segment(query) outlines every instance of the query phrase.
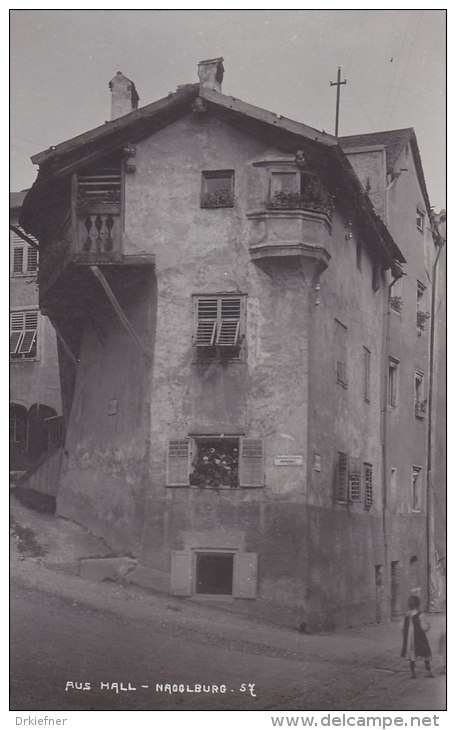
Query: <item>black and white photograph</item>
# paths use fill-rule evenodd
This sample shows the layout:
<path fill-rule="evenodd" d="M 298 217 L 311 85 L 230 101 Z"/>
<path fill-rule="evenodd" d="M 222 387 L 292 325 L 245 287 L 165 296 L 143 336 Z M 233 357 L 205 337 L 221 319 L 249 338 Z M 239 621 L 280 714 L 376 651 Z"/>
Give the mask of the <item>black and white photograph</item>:
<path fill-rule="evenodd" d="M 9 180 L 10 472 L 10 724 L 28 730 L 32 724 L 76 729 L 109 712 L 139 728 L 168 728 L 176 712 L 203 728 L 234 720 L 256 728 L 297 726 L 344 727 L 378 719 L 378 726 L 449 727 L 446 676 L 446 469 L 446 261 L 446 9 L 10 9 L 10 176 Z"/>

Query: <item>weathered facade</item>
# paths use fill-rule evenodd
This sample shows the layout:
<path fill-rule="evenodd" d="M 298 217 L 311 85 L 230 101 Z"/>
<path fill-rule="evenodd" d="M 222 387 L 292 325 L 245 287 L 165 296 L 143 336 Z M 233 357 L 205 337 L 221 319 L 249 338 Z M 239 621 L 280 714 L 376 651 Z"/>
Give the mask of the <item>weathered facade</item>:
<path fill-rule="evenodd" d="M 385 619 L 402 607 L 410 589 L 426 594 L 426 505 L 424 487 L 417 486 L 416 469 L 426 470 L 426 415 L 418 407 L 416 372 L 427 376 L 428 339 L 426 329 L 417 331 L 416 282 L 424 280 L 434 252 L 428 224 L 429 205 L 416 163 L 413 131 L 399 154 L 409 154 L 409 172 L 396 178 L 394 193 L 387 162 L 389 140 L 378 141 L 373 153 L 361 138 L 355 145 L 221 94 L 222 59 L 200 63 L 200 84 L 183 86 L 168 97 L 138 110 L 135 85 L 119 73 L 112 81 L 113 121 L 32 158 L 41 169 L 24 207 L 22 223 L 41 243 L 40 300 L 67 345 L 60 349 L 63 403 L 68 423 L 64 462 L 57 504 L 59 513 L 82 523 L 107 540 L 114 549 L 138 557 L 136 581 L 183 596 L 226 603 L 224 607 L 311 629 Z M 403 267 L 408 273 L 402 312 L 392 311 L 392 281 L 402 281 Z M 417 207 L 424 214 L 417 232 Z"/>
<path fill-rule="evenodd" d="M 61 429 L 61 400 L 56 339 L 54 330 L 48 320 L 39 312 L 38 278 L 39 256 L 37 248 L 29 244 L 19 235 L 18 216 L 27 191 L 10 194 L 10 223 L 13 228 L 10 233 L 10 466 L 12 471 L 25 471 L 56 439 Z"/>

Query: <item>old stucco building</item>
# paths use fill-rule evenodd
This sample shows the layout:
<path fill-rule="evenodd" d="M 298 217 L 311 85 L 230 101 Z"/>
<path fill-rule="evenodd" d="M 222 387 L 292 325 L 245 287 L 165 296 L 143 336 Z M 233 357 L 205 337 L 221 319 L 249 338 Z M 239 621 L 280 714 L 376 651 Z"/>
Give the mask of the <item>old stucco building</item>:
<path fill-rule="evenodd" d="M 57 506 L 59 514 L 82 523 L 119 551 L 138 558 L 133 578 L 142 584 L 201 600 L 223 600 L 227 609 L 251 613 L 292 626 L 315 628 L 382 620 L 402 610 L 409 590 L 427 594 L 426 504 L 429 272 L 436 250 L 429 223 L 430 210 L 415 137 L 411 129 L 340 139 L 221 94 L 222 58 L 199 63 L 200 83 L 182 86 L 165 98 L 139 109 L 135 85 L 119 72 L 111 82 L 113 121 L 33 157 L 41 170 L 23 208 L 22 223 L 41 243 L 40 303 L 58 331 L 63 404 L 68 426 Z"/>
<path fill-rule="evenodd" d="M 18 223 L 19 213 L 27 191 L 10 194 L 10 288 L 10 470 L 16 474 L 28 470 L 60 437 L 62 428 L 61 419 L 61 402 L 56 337 L 51 324 L 39 311 L 38 279 L 39 251 L 33 238 L 28 237 L 30 244 L 22 237 Z"/>

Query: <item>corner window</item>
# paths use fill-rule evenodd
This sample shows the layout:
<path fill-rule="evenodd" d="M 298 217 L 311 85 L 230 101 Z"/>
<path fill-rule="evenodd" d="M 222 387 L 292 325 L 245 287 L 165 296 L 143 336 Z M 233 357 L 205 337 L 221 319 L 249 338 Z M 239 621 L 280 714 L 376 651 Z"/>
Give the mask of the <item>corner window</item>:
<path fill-rule="evenodd" d="M 422 466 L 412 466 L 412 482 L 411 507 L 412 511 L 421 511 L 422 480 Z"/>
<path fill-rule="evenodd" d="M 217 171 L 202 171 L 201 191 L 200 204 L 202 208 L 234 207 L 234 170 L 219 170 Z"/>
<path fill-rule="evenodd" d="M 242 487 L 259 487 L 264 485 L 263 449 L 263 440 L 236 436 L 195 436 L 182 439 L 171 439 L 168 444 L 166 486 L 187 486 L 211 489 L 230 489 Z"/>
<path fill-rule="evenodd" d="M 37 341 L 38 319 L 38 311 L 13 312 L 10 313 L 10 360 L 14 361 L 19 360 L 28 359 L 33 360 L 37 358 Z"/>
<path fill-rule="evenodd" d="M 395 358 L 391 357 L 389 358 L 388 373 L 388 384 L 387 401 L 389 407 L 394 408 L 397 406 L 398 387 L 399 365 L 399 361 Z"/>
<path fill-rule="evenodd" d="M 417 207 L 416 210 L 416 226 L 419 231 L 423 233 L 424 232 L 425 218 L 425 213 L 421 208 Z"/>
<path fill-rule="evenodd" d="M 336 364 L 336 382 L 346 388 L 348 384 L 347 363 L 347 328 L 342 323 L 335 319 L 335 330 Z"/>
<path fill-rule="evenodd" d="M 323 213 L 331 218 L 333 207 L 333 201 L 327 189 L 318 176 L 311 172 L 288 169 L 289 170 L 270 170 L 270 183 L 269 198 L 267 202 L 267 208 L 271 209 L 286 210 L 301 209 L 312 210 Z"/>
<path fill-rule="evenodd" d="M 231 359 L 240 359 L 245 336 L 245 296 L 231 296 L 227 295 L 203 296 L 194 296 L 193 308 L 194 312 L 194 320 L 193 345 L 196 349 L 197 360 L 218 359 L 224 360 Z"/>
<path fill-rule="evenodd" d="M 425 394 L 424 373 L 420 371 L 415 371 L 415 417 L 420 420 L 424 419 L 426 415 L 427 399 L 425 398 Z"/>

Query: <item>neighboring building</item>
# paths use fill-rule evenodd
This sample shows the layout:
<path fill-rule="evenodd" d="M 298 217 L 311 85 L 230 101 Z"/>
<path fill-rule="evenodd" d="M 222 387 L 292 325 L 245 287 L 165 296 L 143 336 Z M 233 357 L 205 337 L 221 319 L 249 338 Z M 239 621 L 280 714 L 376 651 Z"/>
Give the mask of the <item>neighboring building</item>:
<path fill-rule="evenodd" d="M 61 431 L 61 401 L 56 339 L 55 333 L 47 318 L 42 316 L 39 309 L 37 276 L 39 264 L 39 253 L 37 248 L 29 244 L 21 237 L 18 219 L 21 207 L 27 191 L 10 194 L 10 223 L 18 232 L 10 230 L 10 470 L 15 471 L 26 471 L 58 438 Z"/>
<path fill-rule="evenodd" d="M 178 595 L 225 601 L 225 607 L 286 624 L 314 629 L 385 619 L 403 610 L 410 589 L 427 595 L 426 502 L 426 406 L 429 375 L 429 272 L 435 252 L 429 224 L 430 210 L 413 130 L 340 139 L 221 94 L 222 58 L 199 64 L 200 83 L 180 87 L 166 98 L 138 109 L 135 86 L 119 72 L 112 81 L 113 121 L 33 157 L 40 174 L 23 205 L 21 223 L 41 241 L 40 301 L 66 345 L 59 348 L 63 404 L 68 426 L 57 513 L 86 525 L 115 549 L 138 556 L 137 581 Z"/>

